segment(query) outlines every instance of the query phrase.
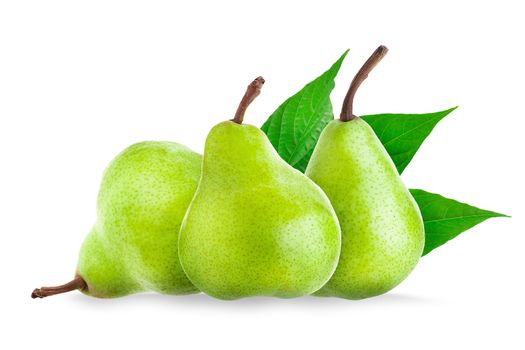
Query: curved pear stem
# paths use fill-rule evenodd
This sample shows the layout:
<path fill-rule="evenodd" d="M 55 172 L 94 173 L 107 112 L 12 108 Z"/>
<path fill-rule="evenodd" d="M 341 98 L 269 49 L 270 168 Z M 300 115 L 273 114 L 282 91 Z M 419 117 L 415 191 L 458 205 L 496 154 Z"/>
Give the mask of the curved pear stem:
<path fill-rule="evenodd" d="M 340 121 L 349 121 L 354 119 L 358 116 L 353 115 L 353 102 L 355 94 L 359 87 L 373 69 L 383 58 L 388 52 L 388 48 L 382 45 L 380 45 L 368 59 L 357 73 L 352 81 L 346 96 L 343 103 L 342 110 L 340 116 Z"/>
<path fill-rule="evenodd" d="M 245 113 L 248 107 L 251 103 L 260 93 L 260 91 L 265 81 L 263 77 L 259 76 L 248 86 L 246 91 L 240 103 L 233 119 L 231 120 L 239 124 L 242 124 Z"/>
<path fill-rule="evenodd" d="M 84 279 L 77 274 L 73 280 L 65 284 L 59 286 L 51 287 L 43 287 L 35 289 L 30 296 L 34 299 L 37 298 L 43 298 L 54 295 L 68 292 L 79 289 L 83 290 L 87 289 L 87 285 Z"/>

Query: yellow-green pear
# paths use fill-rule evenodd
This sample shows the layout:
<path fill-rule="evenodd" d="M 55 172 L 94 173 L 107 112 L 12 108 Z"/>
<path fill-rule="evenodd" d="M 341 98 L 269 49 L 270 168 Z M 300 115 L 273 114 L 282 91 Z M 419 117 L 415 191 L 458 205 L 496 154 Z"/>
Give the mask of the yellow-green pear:
<path fill-rule="evenodd" d="M 36 288 L 32 294 L 32 298 L 41 298 L 77 289 L 86 294 L 101 298 L 117 297 L 144 291 L 152 291 L 168 294 L 185 294 L 198 292 L 185 275 L 179 262 L 177 245 L 180 225 L 197 186 L 200 173 L 202 156 L 179 144 L 168 142 L 143 142 L 131 146 L 118 155 L 107 168 L 104 174 L 97 201 L 97 222 L 82 244 L 75 278 L 70 282 L 61 286 Z"/>
<path fill-rule="evenodd" d="M 370 126 L 364 121 L 354 115 L 352 110 L 353 100 L 356 90 L 371 70 L 387 52 L 386 47 L 380 46 L 364 65 L 353 80 L 344 102 L 340 120 L 335 120 L 328 124 L 321 134 L 305 173 L 326 192 L 337 214 L 342 229 L 342 246 L 340 260 L 334 275 L 316 295 L 323 296 L 334 296 L 351 299 L 359 299 L 375 296 L 389 291 L 406 278 L 416 265 L 422 253 L 424 245 L 424 228 L 419 208 L 403 183 L 390 157 Z"/>
<path fill-rule="evenodd" d="M 315 183 L 281 159 L 266 136 L 259 128 L 241 123 L 248 104 L 258 95 L 264 81 L 260 76 L 249 87 L 233 120 L 218 124 L 210 132 L 206 140 L 201 178 L 197 190 L 184 219 L 179 238 L 179 254 L 183 268 L 191 282 L 203 292 L 220 299 L 232 299 L 261 295 L 288 298 L 310 294 L 322 287 L 332 274 L 337 264 L 341 244 L 340 228 L 334 211 L 327 197 Z"/>

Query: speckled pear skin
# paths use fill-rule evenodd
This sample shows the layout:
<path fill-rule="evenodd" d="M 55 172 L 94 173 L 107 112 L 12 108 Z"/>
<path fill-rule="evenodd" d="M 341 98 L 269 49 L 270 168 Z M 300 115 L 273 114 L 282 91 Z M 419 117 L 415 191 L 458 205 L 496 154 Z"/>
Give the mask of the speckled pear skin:
<path fill-rule="evenodd" d="M 214 297 L 228 300 L 251 296 L 271 296 L 290 298 L 310 294 L 322 287 L 335 270 L 340 252 L 340 228 L 334 211 L 328 199 L 321 189 L 305 176 L 284 162 L 276 152 L 264 133 L 256 127 L 227 121 L 217 125 L 210 132 L 206 140 L 202 175 L 198 188 L 182 225 L 179 240 L 179 253 L 182 265 L 189 279 L 202 291 Z"/>
<path fill-rule="evenodd" d="M 181 223 L 198 184 L 201 168 L 202 156 L 181 145 L 170 142 L 143 142 L 130 146 L 113 160 L 104 173 L 97 203 L 97 221 L 93 229 L 86 238 L 81 248 L 77 269 L 77 273 L 86 281 L 88 288 L 84 293 L 97 297 L 117 297 L 144 291 L 152 291 L 168 294 L 185 294 L 199 292 L 187 278 L 181 267 L 178 256 L 178 235 Z"/>
<path fill-rule="evenodd" d="M 382 294 L 392 289 L 407 277 L 417 263 L 422 253 L 424 245 L 424 230 L 422 218 L 418 206 L 403 183 L 390 157 L 370 126 L 359 118 L 345 122 L 334 120 L 323 130 L 305 173 L 323 189 L 330 199 L 339 219 L 342 232 L 342 248 L 338 267 L 330 280 L 316 295 L 323 296 L 335 296 L 350 299 L 361 299 Z"/>

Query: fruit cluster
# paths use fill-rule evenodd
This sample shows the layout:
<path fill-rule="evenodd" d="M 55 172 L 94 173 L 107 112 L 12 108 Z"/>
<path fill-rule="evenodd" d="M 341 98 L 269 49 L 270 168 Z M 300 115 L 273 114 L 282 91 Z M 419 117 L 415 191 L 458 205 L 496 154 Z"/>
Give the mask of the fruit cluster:
<path fill-rule="evenodd" d="M 365 298 L 385 293 L 400 283 L 415 268 L 424 247 L 424 226 L 418 207 L 401 180 L 394 164 L 371 128 L 352 112 L 354 94 L 368 74 L 387 52 L 386 47 L 380 46 L 357 73 L 345 98 L 340 119 L 333 121 L 323 130 L 304 175 L 282 160 L 263 132 L 256 127 L 242 124 L 248 106 L 260 92 L 264 79 L 260 76 L 250 84 L 233 119 L 216 125 L 207 136 L 203 157 L 180 144 L 168 142 L 145 142 L 132 145 L 115 158 L 105 171 L 98 198 L 98 220 L 82 245 L 75 278 L 64 286 L 35 288 L 31 297 L 40 298 L 77 289 L 94 297 L 117 297 L 144 291 L 172 294 L 187 294 L 201 291 L 219 299 L 232 299 L 260 295 L 288 298 L 306 295 L 333 296 L 351 299 Z"/>

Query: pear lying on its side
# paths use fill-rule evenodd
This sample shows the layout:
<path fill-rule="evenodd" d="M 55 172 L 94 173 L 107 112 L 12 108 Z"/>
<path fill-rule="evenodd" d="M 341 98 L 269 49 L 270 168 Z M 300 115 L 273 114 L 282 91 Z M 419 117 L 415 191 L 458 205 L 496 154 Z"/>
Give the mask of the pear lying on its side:
<path fill-rule="evenodd" d="M 249 87 L 234 120 L 220 123 L 211 130 L 206 140 L 203 163 L 202 176 L 181 228 L 179 243 L 179 254 L 183 268 L 189 278 L 201 291 L 219 299 L 232 299 L 260 295 L 288 298 L 310 294 L 322 287 L 332 274 L 337 264 L 340 250 L 340 231 L 337 219 L 328 199 L 321 189 L 305 176 L 282 160 L 262 131 L 254 126 L 241 124 L 245 109 L 258 93 L 264 81 L 259 77 Z"/>
<path fill-rule="evenodd" d="M 424 245 L 424 228 L 419 208 L 400 178 L 395 166 L 387 152 L 369 125 L 352 113 L 352 100 L 356 90 L 368 73 L 386 53 L 386 47 L 380 47 L 366 63 L 353 81 L 344 104 L 341 119 L 333 121 L 323 130 L 305 173 L 326 192 L 338 216 L 342 232 L 342 248 L 339 264 L 332 278 L 316 295 L 325 296 L 336 296 L 351 299 L 359 299 L 382 294 L 392 289 L 408 276 L 417 263 L 422 253 Z"/>
<path fill-rule="evenodd" d="M 32 298 L 42 297 L 78 289 L 86 294 L 97 297 L 117 297 L 144 291 L 152 291 L 169 294 L 185 294 L 199 292 L 187 278 L 181 267 L 178 256 L 178 233 L 183 217 L 196 189 L 200 174 L 202 156 L 181 145 L 170 142 L 143 142 L 130 146 L 114 159 L 105 171 L 97 201 L 97 221 L 81 247 L 75 280 L 65 285 L 56 287 L 44 287 L 33 292 Z"/>

